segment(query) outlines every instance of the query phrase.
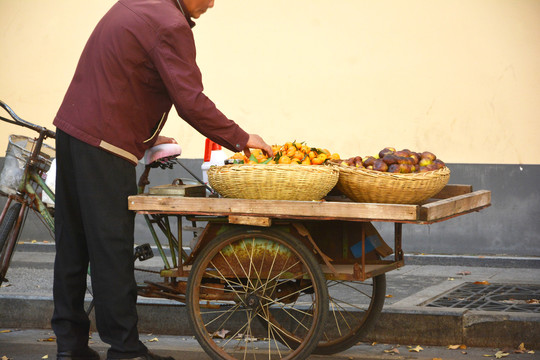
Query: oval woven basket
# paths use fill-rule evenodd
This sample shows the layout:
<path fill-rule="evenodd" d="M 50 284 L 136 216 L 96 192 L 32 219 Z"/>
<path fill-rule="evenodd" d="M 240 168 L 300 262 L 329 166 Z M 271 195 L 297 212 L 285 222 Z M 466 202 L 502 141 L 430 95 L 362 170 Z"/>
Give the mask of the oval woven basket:
<path fill-rule="evenodd" d="M 239 165 L 212 166 L 207 173 L 210 186 L 223 196 L 229 198 L 280 200 L 299 200 L 308 201 L 321 199 L 336 185 L 339 178 L 339 170 L 334 166 L 317 166 L 282 164 L 261 165 Z"/>
<path fill-rule="evenodd" d="M 389 173 L 366 169 L 361 169 L 344 166 L 339 166 L 340 174 L 337 188 L 352 200 L 357 202 L 380 203 L 411 204 L 418 204 L 428 199 L 439 192 L 448 183 L 450 175 L 450 170 L 446 167 L 432 171 L 420 173 L 401 174 Z"/>

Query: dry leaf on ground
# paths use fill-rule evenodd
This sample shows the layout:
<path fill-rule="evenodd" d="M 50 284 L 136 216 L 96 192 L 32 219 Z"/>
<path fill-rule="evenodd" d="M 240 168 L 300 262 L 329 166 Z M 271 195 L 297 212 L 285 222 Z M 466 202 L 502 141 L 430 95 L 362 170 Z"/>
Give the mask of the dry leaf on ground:
<path fill-rule="evenodd" d="M 160 340 L 156 337 L 153 338 L 147 341 L 152 342 L 157 342 Z"/>
<path fill-rule="evenodd" d="M 12 332 L 12 330 L 0 330 L 0 333 L 7 333 Z"/>
<path fill-rule="evenodd" d="M 221 329 L 221 330 L 214 332 L 212 335 L 213 338 L 217 338 L 216 337 L 224 339 L 225 337 L 230 331 L 225 329 Z"/>
<path fill-rule="evenodd" d="M 490 285 L 490 283 L 489 282 L 484 280 L 485 281 L 475 281 L 474 284 L 483 285 Z"/>
<path fill-rule="evenodd" d="M 499 359 L 505 357 L 509 355 L 509 353 L 506 353 L 502 351 L 498 351 L 495 355 L 496 358 Z"/>
<path fill-rule="evenodd" d="M 394 348 L 390 350 L 384 350 L 385 353 L 389 353 L 398 354 L 400 353 L 398 349 L 396 348 Z"/>
<path fill-rule="evenodd" d="M 41 342 L 55 342 L 56 340 L 56 338 L 52 336 L 51 337 L 42 339 L 39 339 L 36 341 Z"/>
<path fill-rule="evenodd" d="M 415 348 L 409 347 L 409 352 L 419 352 L 425 349 L 423 349 L 423 348 L 418 345 Z"/>

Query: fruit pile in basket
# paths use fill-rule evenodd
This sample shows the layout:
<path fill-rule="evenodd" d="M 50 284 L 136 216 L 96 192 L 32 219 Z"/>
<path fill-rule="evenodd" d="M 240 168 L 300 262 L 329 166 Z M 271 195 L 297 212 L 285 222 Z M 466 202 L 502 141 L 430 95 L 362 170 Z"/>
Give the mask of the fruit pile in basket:
<path fill-rule="evenodd" d="M 326 163 L 329 161 L 336 161 L 340 158 L 339 154 L 335 153 L 332 154 L 329 150 L 321 148 L 311 147 L 304 142 L 294 142 L 288 142 L 283 145 L 273 145 L 272 149 L 274 153 L 273 157 L 269 158 L 259 149 L 253 149 L 249 158 L 242 153 L 234 153 L 229 159 L 228 163 L 239 164 L 290 164 L 313 165 L 321 165 Z"/>
<path fill-rule="evenodd" d="M 331 159 L 330 162 L 335 164 L 383 172 L 394 173 L 419 173 L 437 170 L 445 167 L 445 163 L 436 157 L 436 155 L 428 151 L 425 151 L 420 153 L 405 149 L 398 151 L 391 147 L 386 147 L 375 156 L 370 156 L 362 157 L 358 156 L 343 160 Z"/>

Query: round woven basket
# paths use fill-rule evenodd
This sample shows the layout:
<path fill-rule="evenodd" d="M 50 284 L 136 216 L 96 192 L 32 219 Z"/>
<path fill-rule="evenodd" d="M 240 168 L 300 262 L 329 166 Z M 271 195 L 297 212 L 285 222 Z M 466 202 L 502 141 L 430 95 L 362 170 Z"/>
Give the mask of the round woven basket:
<path fill-rule="evenodd" d="M 357 202 L 380 203 L 411 204 L 417 204 L 422 202 L 436 194 L 448 183 L 450 175 L 450 170 L 446 167 L 432 171 L 419 173 L 401 174 L 389 173 L 366 169 L 340 166 L 340 175 L 337 188 L 352 200 Z"/>
<path fill-rule="evenodd" d="M 270 165 L 236 165 L 214 166 L 209 169 L 207 174 L 210 186 L 223 196 L 229 198 L 280 200 L 298 200 L 309 201 L 322 199 L 336 184 L 339 178 L 339 170 L 334 166 L 316 166 L 281 164 L 274 164 Z"/>

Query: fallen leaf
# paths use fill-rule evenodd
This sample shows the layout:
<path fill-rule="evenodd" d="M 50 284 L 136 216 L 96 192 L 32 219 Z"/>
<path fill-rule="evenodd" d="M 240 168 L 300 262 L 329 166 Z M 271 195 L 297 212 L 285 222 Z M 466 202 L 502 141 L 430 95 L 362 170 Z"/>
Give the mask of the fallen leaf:
<path fill-rule="evenodd" d="M 484 280 L 485 281 L 475 281 L 474 284 L 483 285 L 490 285 L 490 283 L 489 282 Z"/>
<path fill-rule="evenodd" d="M 376 342 L 374 342 L 370 345 L 374 346 L 378 343 Z"/>
<path fill-rule="evenodd" d="M 156 337 L 153 338 L 147 341 L 152 342 L 157 342 L 160 340 Z"/>
<path fill-rule="evenodd" d="M 460 348 L 460 345 L 450 345 L 449 344 L 448 349 L 455 350 Z"/>
<path fill-rule="evenodd" d="M 32 240 L 31 243 L 37 243 L 37 241 L 36 240 Z M 46 355 L 47 357 L 49 356 L 47 355 Z"/>
<path fill-rule="evenodd" d="M 496 358 L 499 359 L 505 357 L 509 355 L 509 353 L 506 353 L 502 351 L 498 351 L 495 355 Z"/>
<path fill-rule="evenodd" d="M 442 360 L 442 358 L 432 358 L 432 360 Z"/>
<path fill-rule="evenodd" d="M 394 348 L 390 350 L 384 350 L 385 353 L 389 353 L 398 354 L 400 353 L 398 349 L 396 348 Z"/>
<path fill-rule="evenodd" d="M 391 298 L 394 296 L 390 294 L 388 294 L 384 296 L 387 298 Z"/>
<path fill-rule="evenodd" d="M 515 351 L 514 349 L 514 353 L 516 353 L 521 354 L 526 352 L 526 349 L 524 343 L 521 343 Z"/>
<path fill-rule="evenodd" d="M 425 349 L 423 349 L 423 348 L 418 345 L 414 348 L 410 348 L 409 351 L 410 352 L 419 352 Z"/>
<path fill-rule="evenodd" d="M 225 337 L 230 331 L 225 329 L 220 329 L 222 330 L 217 331 L 212 334 L 212 337 L 218 337 L 224 339 Z"/>
<path fill-rule="evenodd" d="M 43 243 L 49 243 L 49 241 L 45 240 L 44 239 Z"/>
<path fill-rule="evenodd" d="M 455 274 L 457 275 L 471 275 L 471 272 L 469 271 L 461 271 L 457 273 Z"/>
<path fill-rule="evenodd" d="M 531 300 L 526 300 L 526 303 L 529 304 L 540 304 L 540 300 L 538 299 L 529 299 Z"/>
<path fill-rule="evenodd" d="M 483 357 L 492 357 L 493 355 L 488 354 L 484 354 Z"/>
<path fill-rule="evenodd" d="M 45 355 L 41 358 L 44 359 L 48 359 L 48 355 Z"/>
<path fill-rule="evenodd" d="M 467 346 L 463 344 L 458 347 L 463 350 L 467 349 Z"/>
<path fill-rule="evenodd" d="M 450 277 L 446 280 L 450 281 L 454 281 L 455 279 L 451 277 Z"/>
<path fill-rule="evenodd" d="M 7 333 L 12 332 L 12 330 L 0 330 L 0 333 Z"/>
<path fill-rule="evenodd" d="M 536 353 L 532 350 L 526 352 L 529 354 L 534 354 Z"/>
<path fill-rule="evenodd" d="M 2 356 L 1 360 L 12 360 L 6 356 Z"/>
<path fill-rule="evenodd" d="M 52 342 L 56 341 L 56 338 L 52 336 L 51 337 L 43 339 L 39 339 L 36 341 L 41 342 Z"/>

